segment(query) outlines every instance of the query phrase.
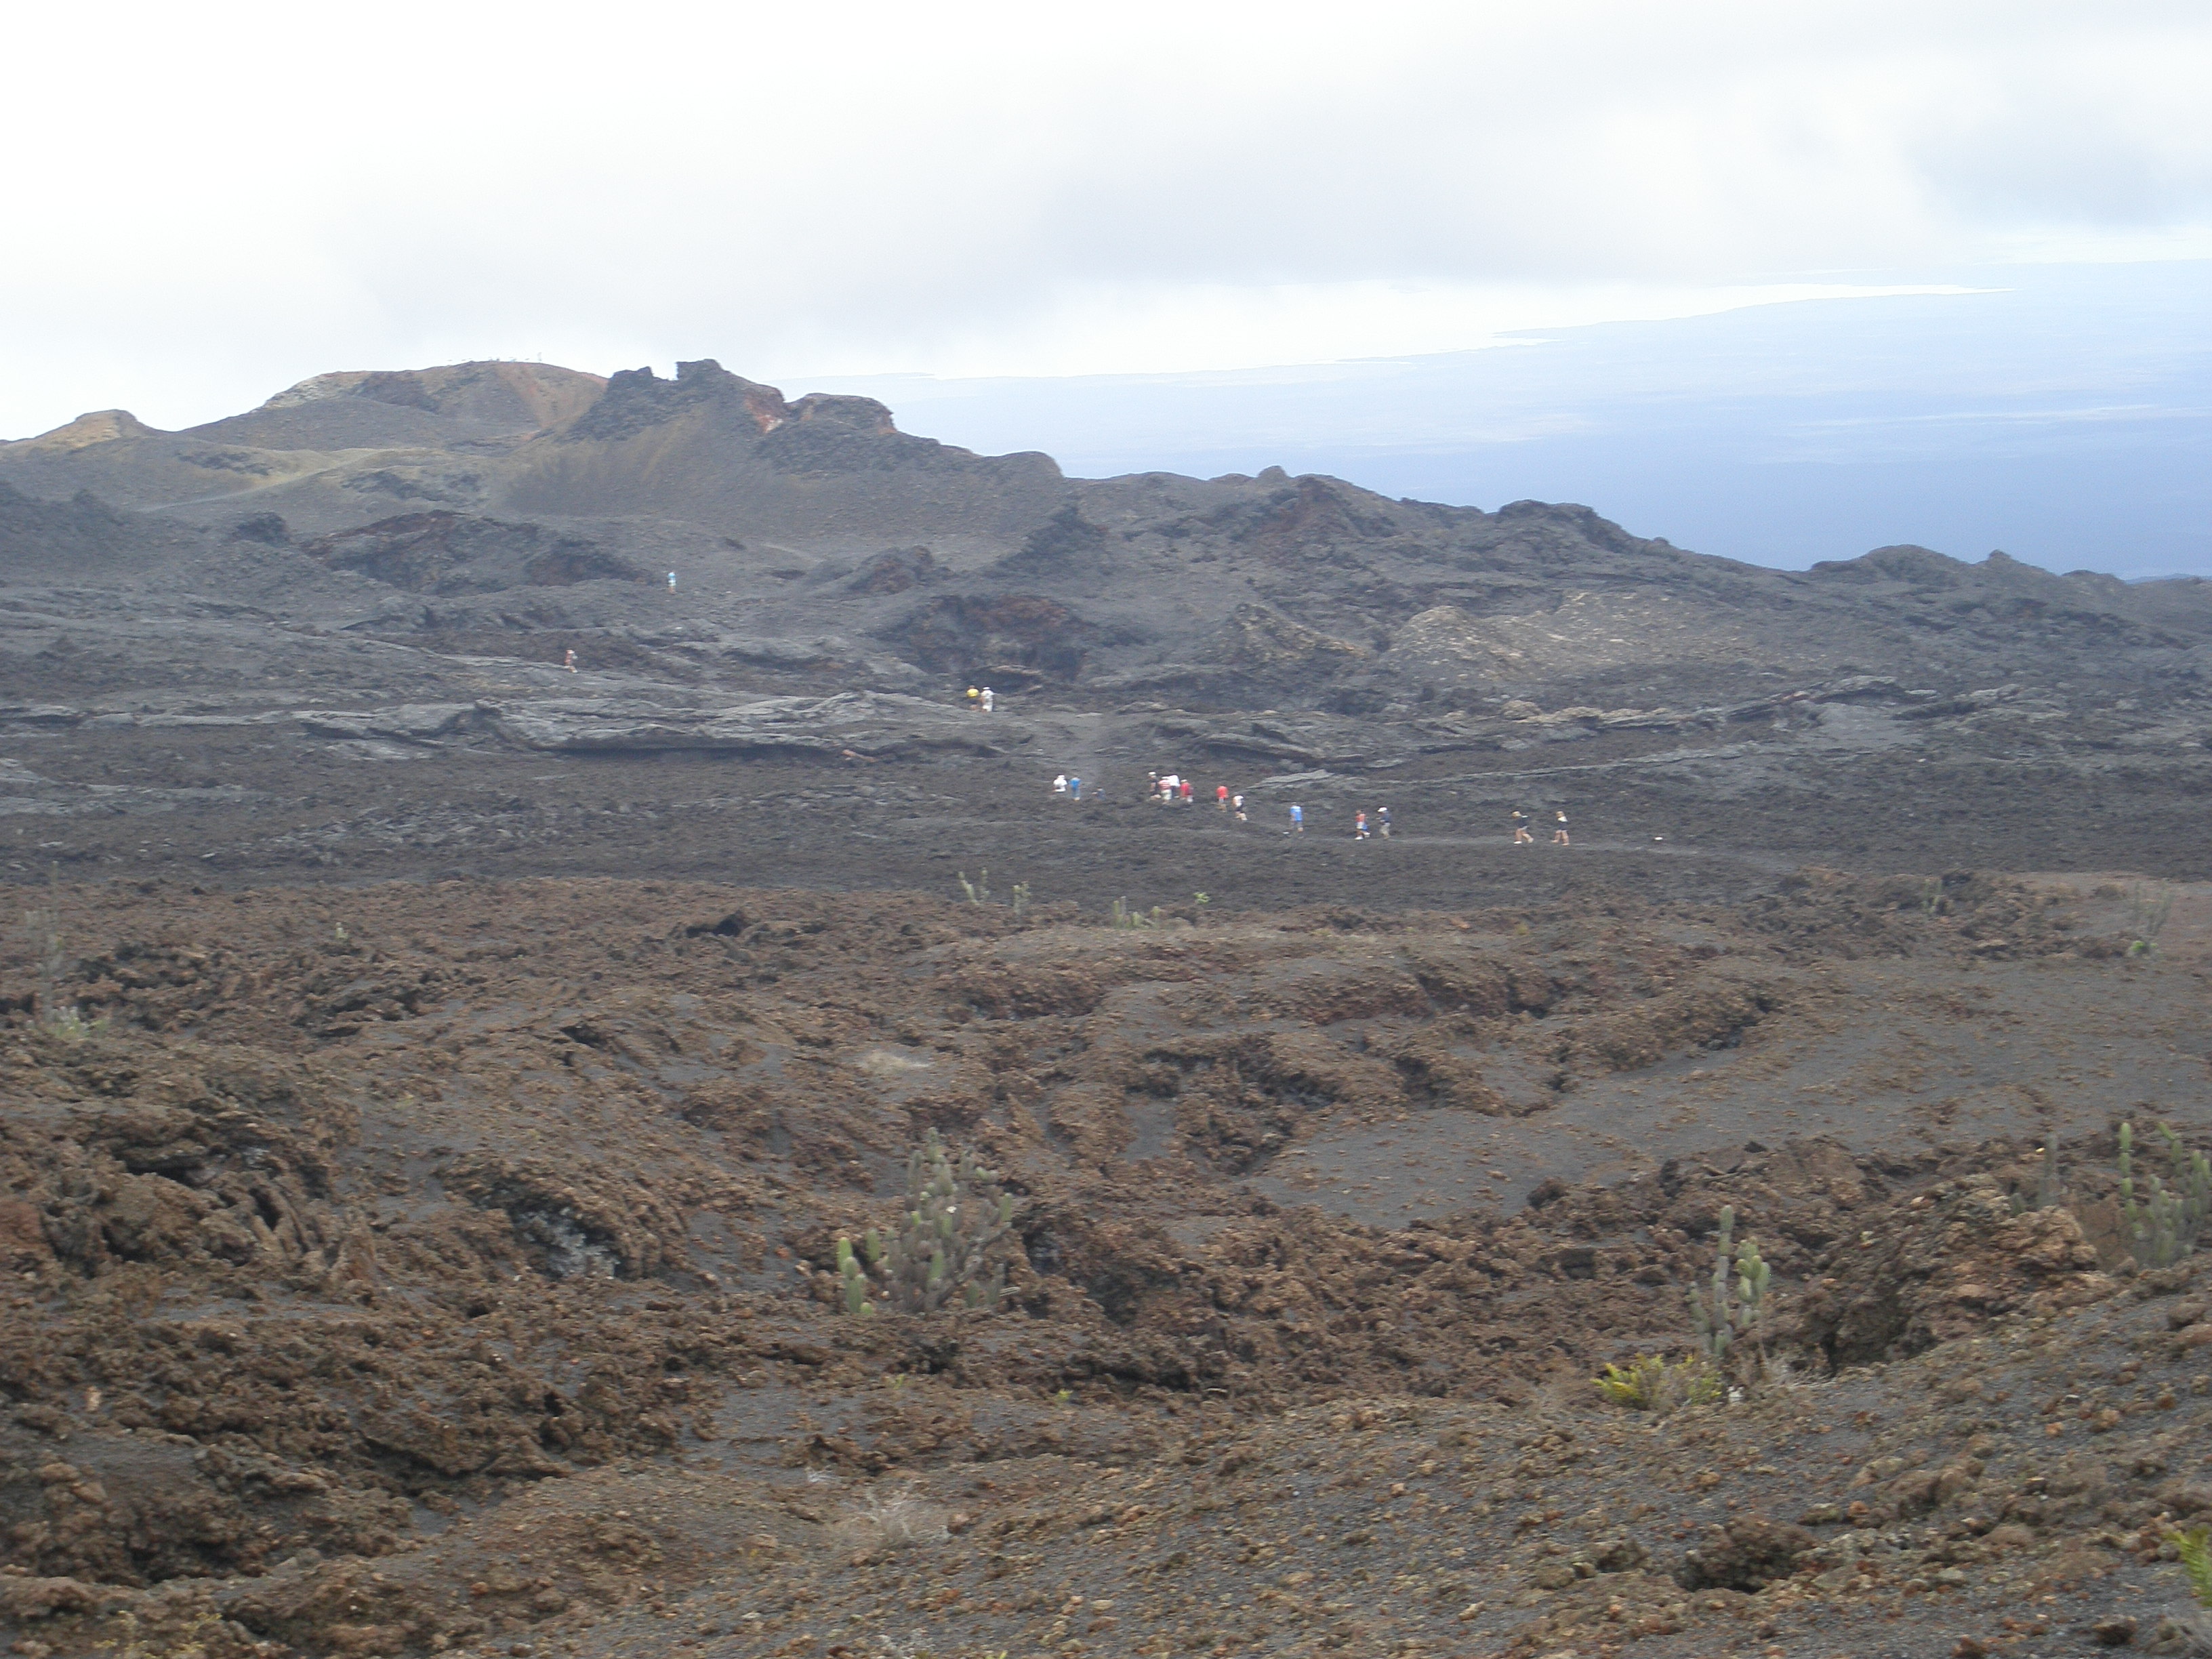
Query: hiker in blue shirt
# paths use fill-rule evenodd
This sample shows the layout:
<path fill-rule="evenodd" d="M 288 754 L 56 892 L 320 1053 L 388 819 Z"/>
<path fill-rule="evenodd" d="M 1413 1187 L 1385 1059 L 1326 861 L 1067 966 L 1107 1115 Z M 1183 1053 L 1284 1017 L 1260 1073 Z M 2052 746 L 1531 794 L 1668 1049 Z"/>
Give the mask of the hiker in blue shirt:
<path fill-rule="evenodd" d="M 1303 833 L 1304 825 L 1302 805 L 1291 804 L 1289 808 L 1291 829 L 1287 833 Z"/>
<path fill-rule="evenodd" d="M 1082 781 L 1079 775 L 1070 775 L 1068 781 L 1069 792 L 1073 800 L 1079 801 L 1081 797 Z"/>

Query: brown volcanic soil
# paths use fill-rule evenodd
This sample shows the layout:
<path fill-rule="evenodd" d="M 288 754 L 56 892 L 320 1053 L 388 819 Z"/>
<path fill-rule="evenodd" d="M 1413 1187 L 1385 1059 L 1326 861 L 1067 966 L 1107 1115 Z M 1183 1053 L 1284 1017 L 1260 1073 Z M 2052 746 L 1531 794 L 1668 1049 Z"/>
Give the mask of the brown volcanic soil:
<path fill-rule="evenodd" d="M 2154 1518 L 2212 1506 L 2200 1455 L 2211 1399 L 2187 1272 L 2130 1279 L 2110 1232 L 2113 1117 L 2205 1121 L 2203 971 L 2212 894 L 2185 890 L 2156 955 L 2115 955 L 2122 892 L 2062 879 L 1863 880 L 1812 872 L 1738 905 L 1628 901 L 1377 914 L 1335 904 L 1121 931 L 1055 909 L 661 882 L 476 881 L 221 892 L 149 880 L 53 890 L 63 999 L 92 1024 L 81 1036 L 12 1016 L 4 1066 L 0 1606 L 26 1652 L 391 1653 L 465 1647 L 588 1653 L 1197 1652 L 1936 1652 L 1970 1635 L 2005 1653 L 2075 1653 L 2096 1618 L 2178 1610 Z M 927 1127 L 983 1149 L 1020 1195 L 1007 1304 L 992 1313 L 854 1320 L 835 1311 L 825 1273 L 835 1234 L 888 1218 L 905 1152 Z M 1680 1298 L 1724 1202 L 1763 1240 L 1784 1290 L 1777 1345 L 1792 1364 L 1746 1401 L 1652 1419 L 1601 1408 L 1582 1378 L 1601 1361 L 1684 1341 Z M 2039 1134 L 2057 1136 L 2072 1208 L 2011 1212 Z M 19 948 L 9 991 L 21 1010 L 43 970 Z"/>

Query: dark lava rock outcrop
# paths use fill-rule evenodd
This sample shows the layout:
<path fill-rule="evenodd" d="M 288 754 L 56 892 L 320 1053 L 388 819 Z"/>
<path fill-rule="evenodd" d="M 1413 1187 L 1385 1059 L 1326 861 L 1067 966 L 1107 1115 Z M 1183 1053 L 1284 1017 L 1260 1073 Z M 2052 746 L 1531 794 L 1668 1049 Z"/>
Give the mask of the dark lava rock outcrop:
<path fill-rule="evenodd" d="M 319 538 L 303 550 L 336 569 L 353 571 L 406 592 L 441 595 L 497 591 L 515 586 L 563 586 L 592 580 L 647 581 L 653 579 L 635 565 L 585 539 L 551 534 L 538 525 L 510 523 L 444 511 L 398 516 Z"/>

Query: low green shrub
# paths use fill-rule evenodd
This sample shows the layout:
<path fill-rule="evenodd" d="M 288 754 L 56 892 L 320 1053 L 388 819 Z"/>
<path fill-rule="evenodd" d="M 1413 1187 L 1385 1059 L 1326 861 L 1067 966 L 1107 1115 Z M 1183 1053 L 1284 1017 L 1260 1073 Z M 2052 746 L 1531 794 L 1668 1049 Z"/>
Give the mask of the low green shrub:
<path fill-rule="evenodd" d="M 1609 1363 L 1592 1382 L 1610 1402 L 1627 1408 L 1663 1414 L 1680 1407 L 1715 1403 L 1723 1396 L 1725 1385 L 1720 1372 L 1704 1354 L 1692 1354 L 1671 1362 L 1658 1354 L 1634 1358 L 1625 1366 Z"/>
<path fill-rule="evenodd" d="M 2201 1607 L 2212 1612 L 2212 1527 L 2199 1525 L 2185 1529 L 2175 1529 L 2169 1534 L 2196 1600 Z"/>

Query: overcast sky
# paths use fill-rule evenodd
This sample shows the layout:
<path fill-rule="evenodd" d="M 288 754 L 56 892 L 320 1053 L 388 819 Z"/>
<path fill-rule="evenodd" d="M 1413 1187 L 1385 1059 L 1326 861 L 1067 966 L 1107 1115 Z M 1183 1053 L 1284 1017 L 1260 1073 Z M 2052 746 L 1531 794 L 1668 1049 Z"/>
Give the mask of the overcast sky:
<path fill-rule="evenodd" d="M 702 355 L 797 392 L 811 374 L 1048 374 L 1227 368 L 1469 347 L 1503 328 L 1693 313 L 1761 297 L 1900 285 L 1984 262 L 2212 254 L 2212 6 L 2186 3 L 1590 0 L 1431 4 L 796 5 L 389 3 L 370 8 L 161 3 L 16 9 L 0 124 L 10 165 L 0 201 L 0 436 L 27 436 L 94 407 L 125 406 L 160 427 L 214 418 L 318 371 L 533 356 L 600 372 Z"/>

